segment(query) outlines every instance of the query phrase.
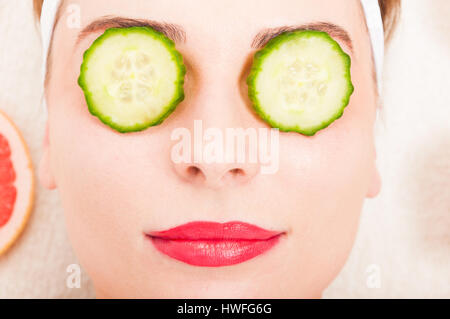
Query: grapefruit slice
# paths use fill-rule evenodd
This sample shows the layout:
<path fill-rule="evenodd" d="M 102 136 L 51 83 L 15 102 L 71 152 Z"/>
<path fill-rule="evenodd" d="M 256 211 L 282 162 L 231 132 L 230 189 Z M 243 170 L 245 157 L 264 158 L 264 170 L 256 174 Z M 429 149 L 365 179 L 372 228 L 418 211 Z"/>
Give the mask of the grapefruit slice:
<path fill-rule="evenodd" d="M 27 147 L 21 135 L 16 127 L 13 123 L 4 113 L 0 111 L 0 255 L 6 252 L 20 235 L 25 226 L 31 211 L 34 195 L 34 179 L 32 165 Z"/>

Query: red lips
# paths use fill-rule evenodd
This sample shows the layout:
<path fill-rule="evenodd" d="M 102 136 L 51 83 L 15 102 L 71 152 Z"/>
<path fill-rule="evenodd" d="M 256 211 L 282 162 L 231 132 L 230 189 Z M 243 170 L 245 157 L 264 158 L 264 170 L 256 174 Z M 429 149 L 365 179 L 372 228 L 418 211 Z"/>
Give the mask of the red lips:
<path fill-rule="evenodd" d="M 148 233 L 147 235 L 151 240 L 156 249 L 162 253 L 170 257 L 188 264 L 197 266 L 214 267 L 226 266 L 240 263 L 255 257 L 267 251 L 277 244 L 283 232 L 270 231 L 251 224 L 240 222 L 217 223 L 213 222 L 192 222 L 168 230 Z"/>

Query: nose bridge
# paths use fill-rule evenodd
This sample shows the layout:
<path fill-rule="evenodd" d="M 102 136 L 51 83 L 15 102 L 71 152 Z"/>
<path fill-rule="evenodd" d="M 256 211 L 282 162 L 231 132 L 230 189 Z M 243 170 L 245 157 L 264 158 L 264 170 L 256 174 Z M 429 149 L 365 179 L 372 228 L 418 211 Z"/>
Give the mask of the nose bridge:
<path fill-rule="evenodd" d="M 182 121 L 193 134 L 195 125 L 200 126 L 203 131 L 207 131 L 212 129 L 219 130 L 225 135 L 227 129 L 237 129 L 247 127 L 254 126 L 255 121 L 246 103 L 241 94 L 241 89 L 239 81 L 239 69 L 237 66 L 231 67 L 231 61 L 222 63 L 226 65 L 214 69 L 214 66 L 206 64 L 200 68 L 196 88 L 193 92 L 186 92 L 187 97 Z"/>
<path fill-rule="evenodd" d="M 204 71 L 198 84 L 198 89 L 191 98 L 190 106 L 192 118 L 196 120 L 203 120 L 205 127 L 217 127 L 221 128 L 232 127 L 238 127 L 242 126 L 245 119 L 241 111 L 245 109 L 245 103 L 240 94 L 240 89 L 235 72 L 221 68 L 214 70 L 209 69 Z"/>
<path fill-rule="evenodd" d="M 197 51 L 194 58 L 195 60 L 196 75 L 195 84 L 196 88 L 195 92 L 187 92 L 190 96 L 192 102 L 190 106 L 197 119 L 201 118 L 205 121 L 211 121 L 211 123 L 204 123 L 212 126 L 235 126 L 240 125 L 239 110 L 245 108 L 245 103 L 240 93 L 240 77 L 246 58 L 245 50 L 229 50 L 230 38 L 223 34 L 221 37 L 210 38 L 207 34 L 201 41 L 195 43 L 202 49 Z"/>

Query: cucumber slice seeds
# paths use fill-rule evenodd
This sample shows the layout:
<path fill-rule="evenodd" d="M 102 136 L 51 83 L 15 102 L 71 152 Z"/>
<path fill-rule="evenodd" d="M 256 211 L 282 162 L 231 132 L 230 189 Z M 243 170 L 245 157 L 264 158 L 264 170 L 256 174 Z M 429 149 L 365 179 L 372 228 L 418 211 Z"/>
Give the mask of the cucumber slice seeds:
<path fill-rule="evenodd" d="M 122 133 L 140 131 L 163 122 L 184 98 L 184 78 L 186 71 L 181 54 L 176 50 L 173 42 L 162 33 L 148 27 L 132 27 L 128 28 L 111 28 L 106 30 L 91 46 L 84 54 L 78 82 L 84 93 L 89 111 L 106 125 Z"/>
<path fill-rule="evenodd" d="M 268 42 L 266 46 L 255 54 L 254 62 L 249 76 L 247 80 L 250 98 L 256 111 L 260 117 L 273 127 L 285 132 L 294 131 L 310 137 L 320 130 L 325 128 L 342 116 L 344 109 L 348 104 L 354 89 L 351 80 L 350 68 L 351 62 L 350 57 L 342 49 L 337 42 L 325 32 L 311 30 L 286 32 L 281 34 Z"/>

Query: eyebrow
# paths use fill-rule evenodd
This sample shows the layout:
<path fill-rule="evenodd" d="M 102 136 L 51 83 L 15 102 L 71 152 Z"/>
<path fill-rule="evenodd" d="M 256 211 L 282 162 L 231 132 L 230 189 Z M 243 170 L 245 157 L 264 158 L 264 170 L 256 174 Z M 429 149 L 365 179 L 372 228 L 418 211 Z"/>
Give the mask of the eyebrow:
<path fill-rule="evenodd" d="M 85 38 L 90 34 L 96 32 L 105 30 L 111 28 L 118 28 L 141 27 L 149 27 L 153 29 L 162 33 L 172 40 L 177 43 L 184 42 L 186 41 L 186 34 L 183 28 L 179 26 L 174 24 L 143 19 L 135 19 L 129 18 L 108 16 L 104 16 L 92 22 L 88 25 L 79 33 L 78 38 L 77 44 Z"/>
<path fill-rule="evenodd" d="M 252 48 L 259 49 L 263 47 L 272 39 L 285 32 L 301 31 L 310 30 L 320 31 L 328 33 L 332 37 L 340 40 L 353 52 L 353 44 L 350 36 L 348 32 L 343 28 L 339 26 L 332 23 L 326 22 L 315 22 L 296 26 L 285 26 L 274 28 L 269 28 L 261 31 L 257 34 L 252 42 Z"/>
<path fill-rule="evenodd" d="M 177 43 L 182 42 L 186 42 L 186 33 L 183 28 L 175 24 L 143 19 L 135 19 L 123 17 L 105 16 L 95 20 L 88 25 L 79 33 L 77 44 L 90 34 L 96 32 L 105 30 L 109 28 L 147 27 L 152 28 L 162 33 Z M 322 31 L 327 33 L 334 38 L 341 40 L 353 52 L 353 44 L 348 32 L 343 28 L 335 24 L 327 22 L 315 22 L 296 26 L 285 26 L 273 28 L 268 28 L 261 31 L 256 35 L 252 42 L 251 47 L 257 49 L 264 47 L 270 40 L 283 33 L 288 32 L 309 30 Z"/>

